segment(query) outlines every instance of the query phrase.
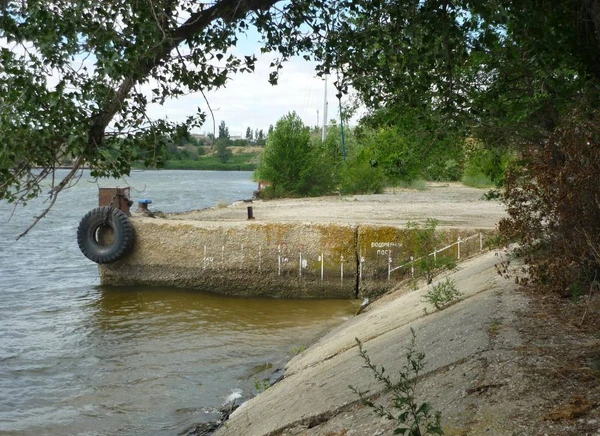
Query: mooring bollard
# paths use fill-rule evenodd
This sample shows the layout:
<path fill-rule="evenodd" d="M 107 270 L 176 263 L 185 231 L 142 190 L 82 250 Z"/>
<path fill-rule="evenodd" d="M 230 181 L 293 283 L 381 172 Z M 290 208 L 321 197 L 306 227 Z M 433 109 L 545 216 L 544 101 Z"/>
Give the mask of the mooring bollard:
<path fill-rule="evenodd" d="M 254 219 L 253 212 L 253 207 L 249 206 L 248 205 L 247 210 L 248 220 L 252 220 Z"/>
<path fill-rule="evenodd" d="M 148 216 L 152 217 L 155 215 L 148 209 L 148 205 L 152 203 L 152 200 L 148 199 L 140 199 L 138 202 L 138 208 L 136 209 L 136 213 L 140 213 L 146 216 Z"/>

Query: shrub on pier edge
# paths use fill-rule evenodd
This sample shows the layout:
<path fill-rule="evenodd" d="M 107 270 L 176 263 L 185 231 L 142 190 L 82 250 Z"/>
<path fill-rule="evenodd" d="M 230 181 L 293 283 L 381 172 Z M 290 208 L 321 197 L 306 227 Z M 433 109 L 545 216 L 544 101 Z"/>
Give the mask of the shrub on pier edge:
<path fill-rule="evenodd" d="M 332 159 L 325 153 L 323 147 L 311 144 L 309 130 L 296 113 L 292 112 L 280 119 L 268 139 L 262 161 L 255 174 L 256 179 L 271 182 L 271 186 L 267 187 L 262 194 L 263 198 L 305 196 L 317 196 L 332 192 L 334 188 L 334 172 Z"/>

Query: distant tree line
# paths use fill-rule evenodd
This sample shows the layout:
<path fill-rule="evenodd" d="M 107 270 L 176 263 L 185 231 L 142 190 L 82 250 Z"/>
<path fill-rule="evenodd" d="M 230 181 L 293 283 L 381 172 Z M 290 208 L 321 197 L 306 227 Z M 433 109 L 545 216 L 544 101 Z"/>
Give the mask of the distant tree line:
<path fill-rule="evenodd" d="M 166 152 L 165 159 L 168 161 L 172 160 L 185 161 L 190 160 L 194 161 L 214 148 L 219 161 L 223 163 L 230 162 L 232 155 L 231 147 L 260 146 L 265 146 L 267 137 L 262 129 L 253 130 L 249 127 L 247 128 L 245 138 L 238 138 L 232 139 L 229 129 L 225 121 L 221 121 L 218 127 L 217 138 L 211 133 L 203 135 L 195 135 L 188 132 L 184 132 L 180 135 L 173 135 L 166 139 Z M 269 132 L 273 131 L 272 124 L 269 128 Z"/>
<path fill-rule="evenodd" d="M 297 114 L 292 112 L 279 120 L 268 138 L 262 161 L 254 176 L 258 179 L 271 182 L 271 187 L 263 194 L 267 197 L 311 196 L 338 192 L 345 194 L 380 193 L 386 186 L 423 186 L 423 181 L 461 181 L 471 186 L 494 188 L 502 186 L 506 169 L 510 163 L 516 161 L 517 155 L 510 149 L 490 149 L 474 138 L 447 138 L 439 143 L 425 145 L 415 133 L 401 124 L 378 124 L 372 115 L 363 118 L 359 125 L 349 128 L 345 125 L 342 143 L 342 125 L 335 120 L 330 120 L 323 142 L 321 129 L 306 126 Z"/>

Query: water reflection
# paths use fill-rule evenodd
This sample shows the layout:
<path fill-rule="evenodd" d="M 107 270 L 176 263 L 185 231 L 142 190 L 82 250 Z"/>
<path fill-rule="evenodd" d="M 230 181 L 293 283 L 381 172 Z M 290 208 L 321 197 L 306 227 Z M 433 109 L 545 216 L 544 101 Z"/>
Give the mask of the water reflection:
<path fill-rule="evenodd" d="M 278 329 L 291 327 L 296 328 L 301 324 L 311 325 L 314 320 L 336 319 L 348 313 L 348 309 L 357 303 L 346 300 L 287 300 L 263 298 L 250 298 L 228 297 L 199 291 L 170 288 L 116 287 L 98 286 L 98 297 L 92 305 L 96 309 L 95 316 L 100 324 L 107 329 L 118 327 L 120 321 L 124 321 L 130 313 L 135 313 L 137 319 L 144 318 L 150 319 L 156 328 L 172 329 L 179 325 L 192 329 L 197 324 L 210 323 L 210 329 L 216 330 L 243 331 L 250 329 Z"/>
<path fill-rule="evenodd" d="M 122 288 L 98 287 L 98 298 L 90 304 L 90 330 L 86 338 L 85 376 L 90 389 L 77 399 L 78 407 L 86 409 L 89 416 L 104 416 L 102 426 L 109 426 L 111 434 L 130 434 L 141 422 L 146 431 L 173 431 L 175 425 L 178 431 L 212 417 L 207 411 L 214 410 L 234 388 L 242 388 L 248 396 L 254 366 L 282 365 L 292 350 L 312 340 L 325 329 L 341 322 L 355 310 L 356 303 L 343 300 L 286 300 L 229 298 L 206 293 L 172 289 Z M 118 416 L 112 423 L 110 416 Z"/>

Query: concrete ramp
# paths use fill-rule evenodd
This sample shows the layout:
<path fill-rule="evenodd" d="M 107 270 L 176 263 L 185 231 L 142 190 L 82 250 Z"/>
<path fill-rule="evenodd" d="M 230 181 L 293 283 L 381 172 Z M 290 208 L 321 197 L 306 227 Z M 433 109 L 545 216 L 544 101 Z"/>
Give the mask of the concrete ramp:
<path fill-rule="evenodd" d="M 415 330 L 417 350 L 426 353 L 426 363 L 423 385 L 427 385 L 428 380 L 436 380 L 425 392 L 427 400 L 435 406 L 451 408 L 454 416 L 463 416 L 466 423 L 473 413 L 472 402 L 463 392 L 478 384 L 485 369 L 480 363 L 482 356 L 490 350 L 490 327 L 497 319 L 510 319 L 515 310 L 527 304 L 526 300 L 513 292 L 515 285 L 498 276 L 494 266 L 499 260 L 492 252 L 466 262 L 450 276 L 463 294 L 460 301 L 440 311 L 421 301 L 427 287 L 398 296 L 396 299 L 381 304 L 345 323 L 288 363 L 284 379 L 241 406 L 216 435 L 252 436 L 282 434 L 342 434 L 346 435 L 391 434 L 393 422 L 385 421 L 358 405 L 358 397 L 347 387 L 351 385 L 372 395 L 382 392 L 382 385 L 377 383 L 358 354 L 355 338 L 359 338 L 373 362 L 386 368 L 386 372 L 396 379 L 399 370 L 405 362 L 405 351 L 411 340 L 410 328 Z M 459 366 L 461 375 L 444 376 Z M 519 344 L 519 337 L 516 333 L 510 339 L 515 346 Z M 355 414 L 360 414 L 361 419 L 357 420 Z"/>

